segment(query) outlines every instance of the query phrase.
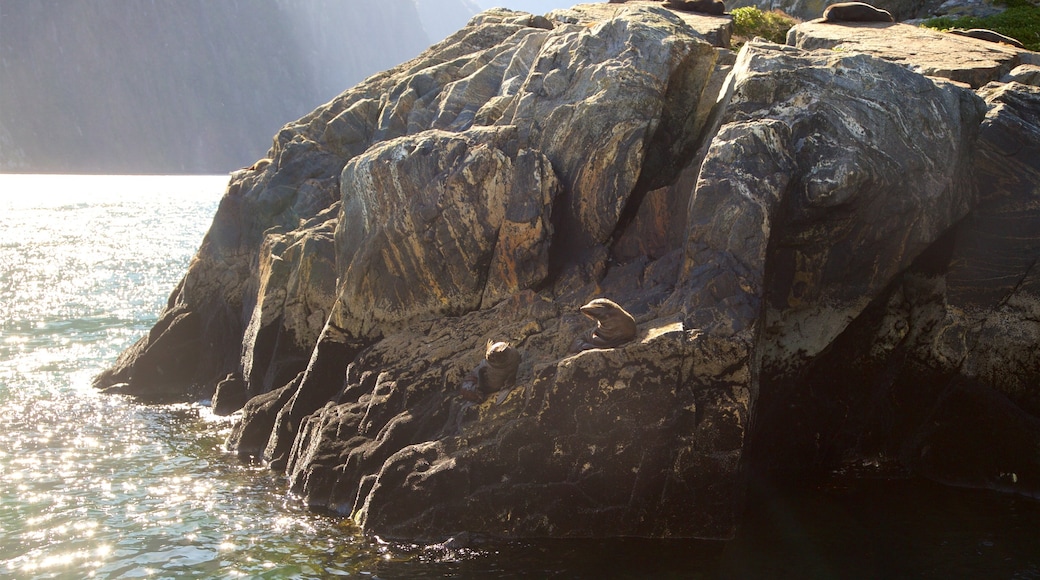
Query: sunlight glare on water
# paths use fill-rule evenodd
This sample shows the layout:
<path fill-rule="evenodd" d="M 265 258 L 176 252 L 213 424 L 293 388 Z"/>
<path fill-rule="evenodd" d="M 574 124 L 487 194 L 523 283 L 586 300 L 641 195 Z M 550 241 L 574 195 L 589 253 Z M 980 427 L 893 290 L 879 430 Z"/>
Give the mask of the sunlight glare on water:
<path fill-rule="evenodd" d="M 230 424 L 196 405 L 145 406 L 123 397 L 98 395 L 89 385 L 92 378 L 151 327 L 202 240 L 227 181 L 227 176 L 130 176 L 0 175 L 0 575 L 22 578 L 92 577 L 96 578 L 323 575 L 357 569 L 362 554 L 350 547 L 350 523 L 309 513 L 287 498 L 284 483 L 264 470 L 246 467 L 222 450 Z M 352 551 L 329 548 L 333 537 Z"/>

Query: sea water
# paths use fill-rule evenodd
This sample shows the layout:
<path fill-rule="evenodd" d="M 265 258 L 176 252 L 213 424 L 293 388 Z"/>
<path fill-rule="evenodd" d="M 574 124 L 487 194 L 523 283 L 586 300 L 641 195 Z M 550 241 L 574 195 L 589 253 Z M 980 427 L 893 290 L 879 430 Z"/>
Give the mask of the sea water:
<path fill-rule="evenodd" d="M 755 485 L 738 537 L 729 543 L 682 540 L 562 540 L 478 545 L 462 549 L 393 544 L 362 536 L 349 520 L 308 511 L 288 493 L 284 479 L 260 466 L 245 465 L 223 447 L 232 419 L 216 418 L 201 404 L 145 405 L 123 396 L 102 396 L 90 388 L 91 379 L 150 329 L 204 236 L 226 184 L 227 176 L 0 176 L 0 578 L 431 578 L 435 577 L 620 578 L 806 578 L 961 577 L 1040 578 L 1040 508 L 1035 501 L 987 492 L 957 490 L 909 480 L 853 480 L 793 491 Z"/>
<path fill-rule="evenodd" d="M 119 353 L 148 332 L 202 240 L 228 180 L 227 176 L 46 176 L 0 175 L 0 578 L 66 577 L 73 578 L 325 576 L 363 571 L 366 559 L 380 558 L 379 548 L 351 538 L 355 531 L 344 521 L 306 512 L 286 495 L 284 483 L 264 469 L 242 465 L 222 449 L 230 423 L 196 404 L 149 406 L 121 396 L 101 396 L 90 387 L 91 378 L 114 362 Z"/>

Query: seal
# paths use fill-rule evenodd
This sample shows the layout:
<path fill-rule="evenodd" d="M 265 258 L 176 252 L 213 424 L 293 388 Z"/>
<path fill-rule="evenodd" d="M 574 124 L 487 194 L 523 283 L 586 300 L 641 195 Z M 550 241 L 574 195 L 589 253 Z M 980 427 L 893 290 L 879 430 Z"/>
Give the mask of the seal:
<path fill-rule="evenodd" d="M 506 342 L 493 342 L 489 340 L 485 350 L 485 359 L 472 370 L 464 376 L 458 393 L 464 400 L 481 403 L 487 394 L 495 392 L 514 385 L 518 368 L 521 358 L 520 351 Z"/>
<path fill-rule="evenodd" d="M 634 318 L 618 304 L 608 299 L 602 298 L 596 298 L 583 306 L 579 309 L 584 315 L 596 321 L 598 326 L 591 332 L 588 338 L 578 338 L 570 351 L 575 352 L 596 348 L 614 348 L 633 340 L 637 333 L 637 328 Z"/>
<path fill-rule="evenodd" d="M 690 12 L 702 13 L 712 15 L 721 15 L 725 14 L 725 6 L 723 0 L 664 0 L 663 6 L 667 8 Z"/>
<path fill-rule="evenodd" d="M 991 42 L 1007 44 L 1024 50 L 1025 46 L 1018 40 L 988 29 L 950 29 L 948 32 L 956 35 L 968 37 Z"/>
<path fill-rule="evenodd" d="M 823 22 L 895 22 L 890 12 L 875 7 L 869 4 L 861 2 L 844 2 L 828 5 L 823 12 Z"/>

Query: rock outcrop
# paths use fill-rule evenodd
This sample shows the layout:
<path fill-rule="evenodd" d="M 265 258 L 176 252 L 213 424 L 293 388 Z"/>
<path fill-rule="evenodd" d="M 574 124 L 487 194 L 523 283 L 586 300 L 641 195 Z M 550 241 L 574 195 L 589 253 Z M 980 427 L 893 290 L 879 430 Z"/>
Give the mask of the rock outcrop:
<path fill-rule="evenodd" d="M 900 23 L 828 23 L 820 21 L 812 21 L 797 25 L 788 32 L 787 44 L 806 49 L 826 49 L 844 52 L 862 52 L 904 65 L 921 74 L 946 78 L 978 88 L 991 81 L 998 80 L 1019 65 L 1034 61 L 1036 54 L 1010 45 L 990 42 Z"/>
<path fill-rule="evenodd" d="M 492 9 L 415 60 L 371 78 L 279 132 L 267 159 L 234 175 L 205 242 L 155 328 L 96 382 L 141 395 L 206 391 L 229 374 L 242 377 L 249 396 L 228 447 L 286 473 L 291 489 L 309 505 L 351 516 L 368 533 L 436 542 L 461 531 L 497 537 L 732 537 L 750 476 L 818 473 L 879 462 L 949 483 L 1040 493 L 1040 417 L 1036 259 L 1040 257 L 1038 89 L 1014 82 L 971 90 L 952 66 L 927 70 L 886 50 L 810 50 L 753 40 L 734 57 L 718 30 L 728 19 L 679 14 L 649 2 L 585 5 L 540 16 Z M 636 339 L 616 346 L 571 352 L 591 326 L 578 307 L 599 296 L 621 305 L 637 321 Z M 493 343 L 511 344 L 510 380 L 485 397 L 459 397 L 459 389 Z M 791 34 L 804 45 L 817 29 L 807 23 Z M 854 36 L 866 25 L 826 25 Z"/>

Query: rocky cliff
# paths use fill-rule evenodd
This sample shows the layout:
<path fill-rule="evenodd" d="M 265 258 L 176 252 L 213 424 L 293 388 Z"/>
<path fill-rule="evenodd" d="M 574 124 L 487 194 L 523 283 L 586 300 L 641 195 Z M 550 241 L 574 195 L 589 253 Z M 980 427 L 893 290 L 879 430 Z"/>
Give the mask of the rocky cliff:
<path fill-rule="evenodd" d="M 97 381 L 98 386 L 142 396 L 208 396 L 224 375 L 215 400 L 247 399 L 228 446 L 287 474 L 290 487 L 310 505 L 352 516 L 366 533 L 435 541 L 460 531 L 503 537 L 644 536 L 726 538 L 733 534 L 749 477 L 895 468 L 954 484 L 1040 493 L 1040 353 L 1040 292 L 1035 265 L 1040 252 L 1040 88 L 999 79 L 1031 54 L 898 25 L 800 25 L 787 47 L 758 41 L 729 52 L 729 19 L 674 12 L 652 3 L 582 5 L 540 16 L 494 9 L 410 62 L 370 78 L 279 132 L 268 158 L 235 173 L 202 246 L 155 327 Z M 597 296 L 610 298 L 636 317 L 637 336 L 621 346 L 574 351 L 573 344 L 595 326 L 577 309 Z M 481 375 L 486 345 L 505 340 L 521 353 L 515 381 L 498 382 L 481 402 L 458 396 L 463 381 Z M 924 67 L 916 50 L 898 50 L 900 34 L 914 43 L 949 42 L 951 66 Z M 1000 66 L 969 74 L 978 91 L 957 76 L 973 59 L 955 59 L 960 50 L 992 50 Z M 887 41 L 810 49 L 820 37 L 876 32 Z"/>

